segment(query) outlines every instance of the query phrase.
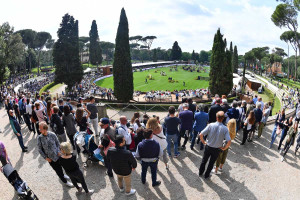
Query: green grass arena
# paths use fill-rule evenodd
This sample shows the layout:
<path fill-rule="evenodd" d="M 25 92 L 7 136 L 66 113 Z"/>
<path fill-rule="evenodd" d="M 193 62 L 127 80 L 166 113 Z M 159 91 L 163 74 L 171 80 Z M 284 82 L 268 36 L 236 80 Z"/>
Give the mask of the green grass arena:
<path fill-rule="evenodd" d="M 153 90 L 170 90 L 171 92 L 175 90 L 192 89 L 207 88 L 209 84 L 209 80 L 197 80 L 198 76 L 205 77 L 209 77 L 209 67 L 195 67 L 195 70 L 192 72 L 183 70 L 183 66 L 178 66 L 176 71 L 171 67 L 166 67 L 147 70 L 139 72 L 133 72 L 134 82 L 134 91 L 140 91 L 145 92 Z M 113 76 L 105 79 L 97 81 L 95 85 L 106 88 L 113 88 Z M 167 79 L 172 76 L 172 83 Z M 165 76 L 161 76 L 161 72 L 165 72 Z M 152 80 L 149 79 L 150 75 L 154 79 Z M 198 68 L 201 70 L 197 73 Z M 186 82 L 184 87 L 183 82 Z M 145 82 L 147 76 L 147 83 Z M 172 68 L 172 71 L 169 70 Z"/>

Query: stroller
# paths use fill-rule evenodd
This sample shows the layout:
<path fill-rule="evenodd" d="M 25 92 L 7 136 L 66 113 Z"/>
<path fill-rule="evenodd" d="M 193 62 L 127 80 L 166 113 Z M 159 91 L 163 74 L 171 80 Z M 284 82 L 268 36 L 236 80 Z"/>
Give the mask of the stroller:
<path fill-rule="evenodd" d="M 100 161 L 104 166 L 104 159 L 102 155 L 100 154 L 100 150 L 96 144 L 94 140 L 94 136 L 89 134 L 85 132 L 77 132 L 74 136 L 75 145 L 77 149 L 78 153 L 78 154 L 82 151 L 87 153 L 89 155 L 84 163 L 84 167 L 88 167 L 88 161 L 94 162 L 98 162 Z"/>
<path fill-rule="evenodd" d="M 7 163 L 7 164 L 3 166 L 3 173 L 13 187 L 14 187 L 17 194 L 20 199 L 29 200 L 38 200 L 38 198 L 33 192 L 27 185 L 25 181 L 22 180 L 17 172 L 12 166 L 10 163 Z"/>

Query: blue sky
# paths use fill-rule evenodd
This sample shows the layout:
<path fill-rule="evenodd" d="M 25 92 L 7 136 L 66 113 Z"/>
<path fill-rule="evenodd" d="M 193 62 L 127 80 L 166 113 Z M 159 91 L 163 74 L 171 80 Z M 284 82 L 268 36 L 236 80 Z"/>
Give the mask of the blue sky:
<path fill-rule="evenodd" d="M 239 54 L 243 54 L 252 48 L 261 46 L 269 46 L 270 48 L 279 47 L 287 49 L 286 43 L 282 42 L 279 38 L 283 30 L 275 26 L 270 18 L 278 3 L 276 0 L 159 0 L 113 0 L 109 1 L 99 0 L 53 0 L 49 1 L 33 0 L 12 0 L 8 1 L 0 0 L 2 7 L 0 14 L 0 23 L 9 22 L 16 30 L 30 28 L 39 31 L 49 31 L 54 38 L 58 38 L 56 33 L 62 18 L 65 13 L 69 13 L 79 20 L 79 28 L 80 36 L 87 36 L 89 32 L 92 20 L 96 20 L 98 25 L 100 40 L 114 42 L 116 34 L 121 8 L 124 7 L 129 21 L 130 36 L 139 35 L 145 36 L 150 35 L 154 35 L 158 37 L 153 43 L 153 48 L 160 47 L 164 49 L 170 48 L 176 39 L 183 51 L 190 51 L 210 50 L 212 47 L 214 34 L 219 27 L 226 38 L 238 47 Z"/>

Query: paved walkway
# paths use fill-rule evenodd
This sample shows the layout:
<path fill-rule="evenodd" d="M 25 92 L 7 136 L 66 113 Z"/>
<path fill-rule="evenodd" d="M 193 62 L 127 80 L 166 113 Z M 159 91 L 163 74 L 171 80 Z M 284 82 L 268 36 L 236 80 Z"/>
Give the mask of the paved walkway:
<path fill-rule="evenodd" d="M 298 199 L 300 194 L 300 177 L 299 156 L 294 155 L 294 146 L 287 155 L 287 162 L 281 162 L 279 153 L 275 149 L 277 146 L 278 137 L 273 149 L 268 149 L 270 141 L 270 135 L 273 125 L 267 126 L 261 139 L 256 140 L 252 143 L 248 143 L 244 146 L 240 146 L 241 137 L 241 133 L 238 134 L 230 149 L 226 163 L 224 166 L 224 172 L 220 175 L 213 175 L 211 180 L 204 180 L 198 177 L 198 168 L 202 159 L 203 151 L 199 151 L 198 145 L 195 151 L 188 150 L 181 152 L 179 159 L 171 158 L 170 163 L 170 170 L 166 171 L 161 161 L 159 165 L 158 180 L 162 180 L 162 185 L 156 188 L 151 187 L 151 181 L 150 173 L 147 174 L 147 185 L 141 184 L 140 179 L 141 167 L 139 164 L 132 176 L 132 184 L 133 188 L 137 189 L 137 194 L 131 197 L 127 197 L 118 191 L 117 181 L 116 177 L 112 178 L 108 178 L 105 174 L 105 169 L 102 165 L 95 163 L 83 170 L 89 187 L 95 189 L 95 193 L 90 198 L 84 194 L 76 194 L 76 189 L 67 187 L 62 184 L 54 172 L 46 162 L 39 154 L 37 148 L 36 136 L 29 134 L 26 127 L 22 124 L 22 131 L 24 135 L 25 144 L 29 147 L 29 153 L 22 154 L 17 140 L 11 130 L 6 113 L 3 109 L 0 112 L 1 121 L 0 126 L 3 133 L 0 133 L 0 140 L 5 143 L 11 161 L 21 176 L 38 196 L 41 200 L 98 199 L 177 199 L 181 200 L 190 199 L 266 199 Z M 2 174 L 0 174 L 0 188 L 1 200 L 6 200 L 17 199 L 13 189 Z M 84 156 L 79 156 L 78 161 L 81 167 Z"/>

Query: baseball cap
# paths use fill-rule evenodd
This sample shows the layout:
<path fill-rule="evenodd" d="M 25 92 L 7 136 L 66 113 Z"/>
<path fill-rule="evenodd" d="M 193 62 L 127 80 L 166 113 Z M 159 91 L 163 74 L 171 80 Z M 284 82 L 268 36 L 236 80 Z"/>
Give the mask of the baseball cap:
<path fill-rule="evenodd" d="M 102 126 L 100 125 L 105 125 L 110 123 L 108 118 L 101 118 L 100 121 L 99 125 Z"/>

